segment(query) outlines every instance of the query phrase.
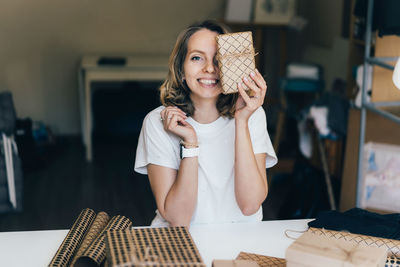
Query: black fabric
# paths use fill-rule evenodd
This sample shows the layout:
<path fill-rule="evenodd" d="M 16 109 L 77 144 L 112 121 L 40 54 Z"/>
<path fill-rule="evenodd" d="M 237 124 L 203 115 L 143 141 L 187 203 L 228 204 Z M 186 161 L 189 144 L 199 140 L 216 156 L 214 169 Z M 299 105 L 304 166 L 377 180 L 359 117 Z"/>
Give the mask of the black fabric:
<path fill-rule="evenodd" d="M 378 30 L 379 36 L 388 35 L 400 35 L 400 0 L 375 0 L 373 7 L 373 16 L 372 29 L 373 31 Z M 367 10 L 367 6 L 368 0 L 357 0 L 354 10 L 354 15 L 358 17 L 366 19 Z"/>
<path fill-rule="evenodd" d="M 326 92 L 315 102 L 315 106 L 326 106 L 328 109 L 328 117 L 327 119 L 328 123 L 328 127 L 337 134 L 342 135 L 340 136 L 345 136 L 347 132 L 347 127 L 348 113 L 350 105 L 348 100 L 339 94 L 330 92 Z"/>
<path fill-rule="evenodd" d="M 337 211 L 328 211 L 320 212 L 315 220 L 308 223 L 308 227 L 323 228 L 330 230 L 345 231 L 356 234 L 360 234 L 378 237 L 400 240 L 400 214 L 398 213 L 382 215 L 357 208 L 354 208 L 342 213 Z"/>
<path fill-rule="evenodd" d="M 400 1 L 398 0 L 385 0 L 381 2 L 382 5 L 380 9 L 380 13 L 378 17 L 378 22 L 379 36 L 388 35 L 400 35 Z"/>

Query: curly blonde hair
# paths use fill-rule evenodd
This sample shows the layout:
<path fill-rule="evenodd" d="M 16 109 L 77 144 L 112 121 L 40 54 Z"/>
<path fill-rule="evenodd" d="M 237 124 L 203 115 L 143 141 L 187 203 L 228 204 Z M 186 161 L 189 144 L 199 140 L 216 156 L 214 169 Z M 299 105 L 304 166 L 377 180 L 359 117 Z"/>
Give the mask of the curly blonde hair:
<path fill-rule="evenodd" d="M 165 106 L 176 106 L 185 112 L 189 116 L 193 116 L 195 109 L 190 97 L 190 90 L 183 78 L 184 73 L 183 68 L 188 49 L 188 43 L 191 36 L 198 31 L 202 29 L 206 29 L 221 34 L 230 32 L 226 26 L 215 21 L 207 20 L 202 22 L 193 24 L 180 33 L 174 47 L 169 59 L 169 71 L 166 79 L 159 89 L 160 91 L 160 101 Z M 238 96 L 237 94 L 230 94 L 228 95 L 220 94 L 217 101 L 217 109 L 221 116 L 232 118 L 234 116 L 235 106 Z"/>

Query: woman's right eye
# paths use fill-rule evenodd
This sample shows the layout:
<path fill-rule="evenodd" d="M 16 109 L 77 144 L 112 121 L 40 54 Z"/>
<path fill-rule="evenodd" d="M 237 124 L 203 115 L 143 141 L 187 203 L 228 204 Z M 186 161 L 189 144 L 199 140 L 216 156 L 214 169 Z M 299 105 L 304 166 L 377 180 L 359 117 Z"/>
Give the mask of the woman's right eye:
<path fill-rule="evenodd" d="M 192 56 L 191 59 L 193 61 L 197 61 L 201 60 L 201 57 L 199 56 Z"/>

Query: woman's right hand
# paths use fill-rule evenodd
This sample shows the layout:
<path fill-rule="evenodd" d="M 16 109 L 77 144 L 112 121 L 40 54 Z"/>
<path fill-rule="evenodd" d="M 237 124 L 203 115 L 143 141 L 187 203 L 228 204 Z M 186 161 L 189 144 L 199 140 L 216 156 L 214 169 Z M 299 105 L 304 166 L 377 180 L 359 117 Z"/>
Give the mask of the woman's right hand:
<path fill-rule="evenodd" d="M 186 122 L 187 116 L 182 110 L 178 108 L 173 106 L 169 106 L 162 110 L 160 114 L 163 124 L 165 131 L 172 133 L 176 135 L 186 142 L 191 143 L 197 143 L 197 136 L 194 128 L 190 124 Z"/>

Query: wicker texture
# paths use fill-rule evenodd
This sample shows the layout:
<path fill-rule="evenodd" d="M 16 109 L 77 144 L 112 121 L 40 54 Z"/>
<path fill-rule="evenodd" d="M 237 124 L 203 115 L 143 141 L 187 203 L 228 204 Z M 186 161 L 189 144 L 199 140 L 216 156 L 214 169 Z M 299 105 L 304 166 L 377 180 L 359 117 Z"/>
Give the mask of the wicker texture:
<path fill-rule="evenodd" d="M 118 267 L 122 266 L 126 267 L 131 266 L 155 266 L 160 267 L 173 266 L 182 267 L 186 266 L 193 267 L 205 267 L 200 255 L 186 227 L 166 227 L 164 228 L 140 228 L 130 229 L 123 231 L 108 231 L 106 240 L 107 244 L 107 257 L 109 266 Z"/>
<path fill-rule="evenodd" d="M 325 236 L 336 239 L 345 240 L 352 243 L 375 247 L 382 247 L 387 249 L 388 253 L 388 257 L 386 262 L 386 266 L 393 267 L 400 267 L 400 240 L 396 240 L 369 236 L 366 235 L 354 234 L 347 232 L 342 232 L 317 228 L 310 227 L 308 231 L 309 232 L 316 235 Z"/>
<path fill-rule="evenodd" d="M 81 260 L 87 262 L 89 259 L 98 265 L 99 265 L 105 260 L 106 254 L 106 246 L 105 242 L 106 232 L 110 230 L 123 230 L 132 227 L 132 222 L 124 216 L 119 215 L 113 217 L 108 223 L 106 227 L 102 229 L 102 231 L 98 234 L 96 238 L 90 245 L 83 253 L 79 259 L 77 259 L 76 263 L 79 264 Z"/>
<path fill-rule="evenodd" d="M 236 259 L 239 260 L 251 260 L 257 262 L 257 264 L 261 267 L 285 267 L 286 265 L 286 260 L 281 258 L 271 257 L 257 254 L 242 252 L 240 252 Z"/>
<path fill-rule="evenodd" d="M 106 226 L 109 222 L 110 218 L 108 214 L 104 212 L 99 212 L 96 217 L 90 228 L 83 241 L 79 249 L 76 253 L 73 260 L 72 261 L 71 266 L 75 266 L 74 265 L 77 259 L 83 255 L 85 251 L 92 243 L 101 232 Z"/>
<path fill-rule="evenodd" d="M 254 51 L 252 37 L 252 32 L 241 32 L 237 33 L 223 34 L 217 36 L 217 56 L 220 73 L 220 78 L 223 94 L 237 93 L 237 84 L 242 81 L 242 77 L 248 77 L 251 72 L 255 73 L 255 66 Z M 244 90 L 249 90 L 249 88 L 242 82 Z"/>
<path fill-rule="evenodd" d="M 310 227 L 308 232 L 319 235 L 330 237 L 337 239 L 343 239 L 353 243 L 367 245 L 365 246 L 382 247 L 388 249 L 388 255 L 400 258 L 400 240 L 396 240 L 369 236 L 366 235 L 354 234 L 346 232 L 342 232 L 317 228 Z"/>
<path fill-rule="evenodd" d="M 76 252 L 81 244 L 85 234 L 88 230 L 94 220 L 96 215 L 94 211 L 90 209 L 83 209 L 76 220 L 51 261 L 49 266 L 54 267 L 69 266 L 73 256 Z"/>
<path fill-rule="evenodd" d="M 392 256 L 388 256 L 385 265 L 387 267 L 400 267 L 400 259 Z"/>

